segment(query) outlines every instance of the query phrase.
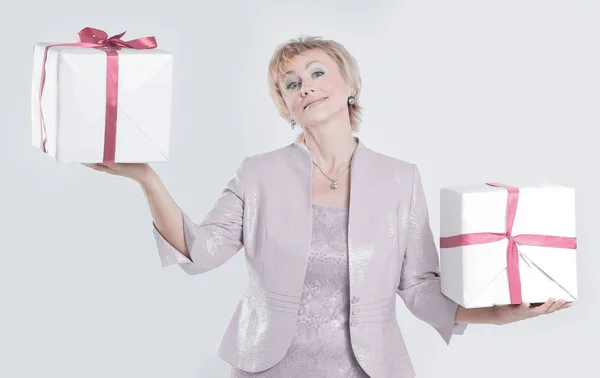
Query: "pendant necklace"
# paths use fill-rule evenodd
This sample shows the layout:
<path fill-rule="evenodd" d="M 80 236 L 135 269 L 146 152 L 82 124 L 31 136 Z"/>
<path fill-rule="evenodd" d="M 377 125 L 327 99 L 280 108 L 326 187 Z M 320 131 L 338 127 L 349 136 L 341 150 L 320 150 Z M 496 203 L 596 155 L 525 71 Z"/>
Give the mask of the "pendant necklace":
<path fill-rule="evenodd" d="M 332 179 L 326 175 L 320 167 L 313 161 L 313 163 L 321 172 L 325 177 L 331 181 L 330 188 L 331 190 L 335 190 L 339 187 L 338 186 L 337 182 L 341 176 L 350 166 L 350 165 L 343 170 L 338 176 L 336 179 Z"/>

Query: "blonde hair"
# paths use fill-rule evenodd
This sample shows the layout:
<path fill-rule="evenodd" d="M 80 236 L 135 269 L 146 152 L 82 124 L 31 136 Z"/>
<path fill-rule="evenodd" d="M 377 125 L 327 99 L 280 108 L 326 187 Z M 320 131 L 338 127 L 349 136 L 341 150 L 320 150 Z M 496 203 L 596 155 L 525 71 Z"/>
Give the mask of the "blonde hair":
<path fill-rule="evenodd" d="M 301 36 L 289 40 L 277 46 L 269 63 L 268 70 L 268 77 L 269 93 L 275 104 L 280 115 L 289 122 L 289 114 L 280 88 L 279 83 L 283 76 L 286 63 L 295 57 L 308 50 L 315 49 L 320 49 L 329 55 L 336 63 L 342 76 L 348 84 L 354 87 L 356 91 L 354 95 L 356 103 L 349 107 L 349 113 L 352 131 L 359 131 L 362 119 L 363 109 L 360 104 L 359 99 L 362 84 L 357 62 L 351 54 L 338 42 L 331 40 L 325 40 L 321 37 L 317 36 Z M 304 140 L 304 131 L 297 138 L 298 142 Z"/>

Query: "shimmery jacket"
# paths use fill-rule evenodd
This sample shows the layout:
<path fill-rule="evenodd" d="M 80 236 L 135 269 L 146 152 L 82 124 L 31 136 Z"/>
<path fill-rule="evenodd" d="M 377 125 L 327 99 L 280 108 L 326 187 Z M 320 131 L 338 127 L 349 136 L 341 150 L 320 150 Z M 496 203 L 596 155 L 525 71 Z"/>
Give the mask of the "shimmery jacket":
<path fill-rule="evenodd" d="M 185 242 L 190 253 L 191 260 L 180 253 L 162 237 L 153 223 L 153 229 L 163 267 L 177 264 L 189 275 L 200 274 L 215 268 L 229 260 L 243 247 L 249 276 L 247 289 L 238 304 L 218 349 L 219 357 L 234 366 L 250 372 L 263 371 L 273 366 L 284 357 L 296 331 L 296 321 L 310 249 L 312 220 L 312 159 L 310 151 L 303 142 L 294 142 L 279 149 L 244 158 L 213 207 L 199 225 L 183 212 Z M 350 303 L 349 326 L 353 351 L 362 368 L 373 378 L 414 377 L 414 371 L 396 318 L 396 293 L 400 296 L 409 310 L 417 317 L 433 326 L 448 345 L 453 334 L 462 334 L 467 324 L 455 324 L 455 316 L 458 305 L 441 293 L 438 256 L 428 219 L 428 212 L 418 168 L 413 164 L 375 152 L 357 138 L 358 144 L 352 155 L 348 236 Z"/>

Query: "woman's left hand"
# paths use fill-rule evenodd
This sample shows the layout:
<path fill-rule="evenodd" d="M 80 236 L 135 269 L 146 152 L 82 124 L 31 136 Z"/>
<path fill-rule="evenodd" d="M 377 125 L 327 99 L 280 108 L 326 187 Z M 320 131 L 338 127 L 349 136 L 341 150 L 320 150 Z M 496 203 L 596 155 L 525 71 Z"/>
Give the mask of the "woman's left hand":
<path fill-rule="evenodd" d="M 519 305 L 508 304 L 510 305 L 495 306 L 499 325 L 510 323 L 527 319 L 542 315 L 550 314 L 556 311 L 568 308 L 573 306 L 573 302 L 567 302 L 563 298 L 557 301 L 553 298 L 551 298 L 544 303 L 538 306 L 532 306 L 528 303 L 525 302 Z"/>

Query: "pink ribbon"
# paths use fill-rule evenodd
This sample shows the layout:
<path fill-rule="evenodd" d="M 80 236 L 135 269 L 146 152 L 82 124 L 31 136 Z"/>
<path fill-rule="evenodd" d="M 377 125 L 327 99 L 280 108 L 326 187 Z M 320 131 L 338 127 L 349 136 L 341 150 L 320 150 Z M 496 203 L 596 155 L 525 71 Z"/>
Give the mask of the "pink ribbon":
<path fill-rule="evenodd" d="M 519 189 L 511 186 L 495 183 L 487 183 L 488 186 L 501 187 L 508 189 L 508 198 L 506 210 L 506 232 L 502 233 L 494 233 L 488 232 L 480 233 L 462 234 L 454 236 L 440 238 L 440 248 L 452 248 L 456 247 L 494 242 L 504 239 L 508 239 L 507 254 L 507 270 L 509 285 L 511 304 L 522 304 L 522 297 L 517 244 L 523 245 L 549 247 L 571 249 L 577 249 L 576 237 L 566 237 L 543 235 L 528 234 L 512 235 L 512 229 L 516 213 L 519 195 Z"/>
<path fill-rule="evenodd" d="M 125 32 L 110 37 L 102 30 L 86 27 L 77 33 L 79 42 L 75 43 L 53 44 L 46 47 L 44 51 L 38 102 L 39 103 L 40 121 L 41 145 L 42 151 L 46 154 L 46 130 L 42 110 L 41 102 L 45 79 L 46 74 L 45 69 L 47 58 L 48 48 L 55 46 L 70 46 L 96 48 L 105 51 L 107 56 L 106 91 L 105 132 L 103 162 L 114 163 L 116 144 L 117 106 L 118 102 L 118 56 L 117 51 L 122 48 L 141 49 L 152 49 L 158 46 L 154 37 L 144 37 L 124 42 L 121 38 Z"/>

